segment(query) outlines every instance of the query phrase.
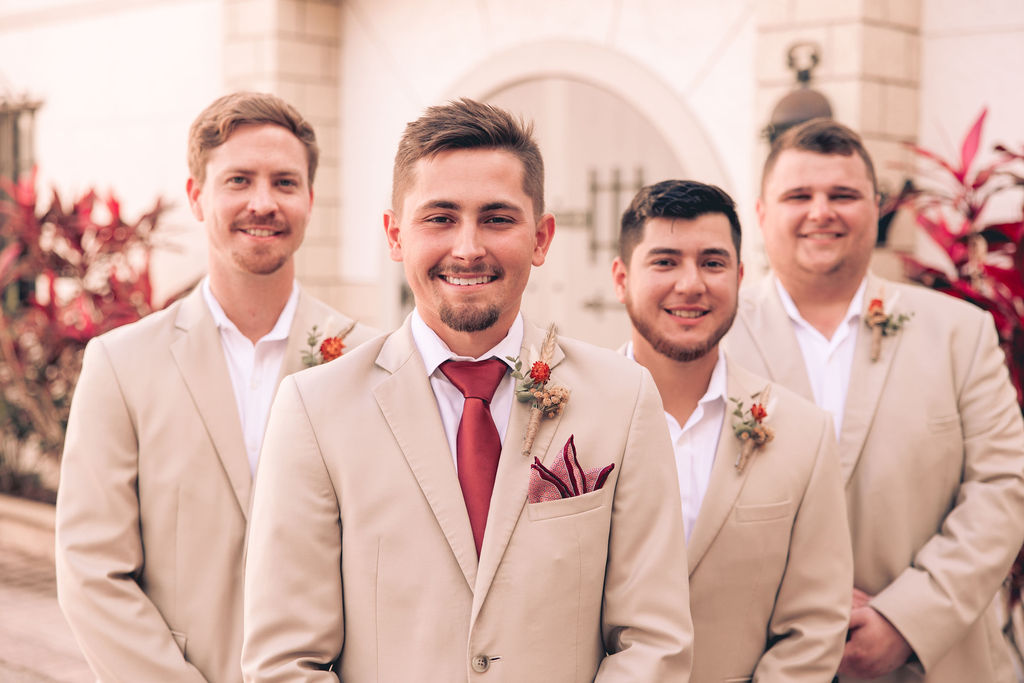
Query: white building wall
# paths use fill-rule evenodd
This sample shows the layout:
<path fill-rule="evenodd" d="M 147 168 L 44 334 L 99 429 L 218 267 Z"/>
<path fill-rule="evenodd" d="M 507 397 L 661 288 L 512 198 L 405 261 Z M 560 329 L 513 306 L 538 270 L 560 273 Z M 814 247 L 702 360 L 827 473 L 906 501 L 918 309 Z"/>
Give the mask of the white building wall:
<path fill-rule="evenodd" d="M 398 323 L 398 267 L 387 260 L 381 224 L 381 211 L 390 205 L 391 168 L 397 142 L 406 122 L 417 118 L 425 107 L 462 95 L 481 97 L 519 80 L 546 75 L 572 75 L 622 95 L 658 125 L 661 133 L 684 154 L 680 157 L 691 177 L 720 183 L 738 199 L 744 221 L 753 231 L 754 170 L 752 165 L 760 122 L 753 119 L 754 81 L 754 4 L 746 0 L 725 0 L 716 3 L 670 0 L 624 2 L 593 0 L 567 2 L 482 0 L 347 0 L 342 5 L 341 70 L 341 213 L 343 230 L 342 271 L 377 301 L 388 325 Z M 666 108 L 680 112 L 676 119 L 665 118 Z"/>
<path fill-rule="evenodd" d="M 961 140 L 984 107 L 989 107 L 979 153 L 979 161 L 994 160 L 991 149 L 997 142 L 1019 150 L 1024 144 L 1024 72 L 1020 66 L 1024 61 L 1024 3 L 1019 0 L 990 0 L 968 3 L 951 0 L 924 0 L 922 23 L 922 66 L 919 144 L 952 160 L 959 160 Z M 991 207 L 990 218 L 1020 218 L 1021 194 L 1007 193 Z"/>
<path fill-rule="evenodd" d="M 163 225 L 183 252 L 158 254 L 154 267 L 158 298 L 164 297 L 205 270 L 205 237 L 187 209 L 185 193 L 187 131 L 192 120 L 221 90 L 221 17 L 219 0 L 172 0 L 85 2 L 78 0 L 3 0 L 0 4 L 0 89 L 44 101 L 36 117 L 35 154 L 43 197 L 54 186 L 66 201 L 93 187 L 102 194 L 112 189 L 122 201 L 122 214 L 130 221 L 151 207 L 159 196 L 173 203 L 173 209 L 164 215 Z"/>

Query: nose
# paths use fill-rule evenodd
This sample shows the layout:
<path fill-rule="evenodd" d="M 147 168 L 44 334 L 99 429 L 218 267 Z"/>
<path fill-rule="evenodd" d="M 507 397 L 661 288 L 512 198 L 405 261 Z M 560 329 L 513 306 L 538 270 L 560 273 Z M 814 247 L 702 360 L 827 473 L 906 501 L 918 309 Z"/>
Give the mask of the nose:
<path fill-rule="evenodd" d="M 480 259 L 485 255 L 486 251 L 482 243 L 480 232 L 476 225 L 471 222 L 467 221 L 457 228 L 454 243 L 452 249 L 452 256 L 460 260 L 469 261 L 474 261 Z"/>
<path fill-rule="evenodd" d="M 687 263 L 679 268 L 675 282 L 674 291 L 679 294 L 692 295 L 697 295 L 703 293 L 706 289 L 706 285 L 699 267 L 694 263 Z"/>
<path fill-rule="evenodd" d="M 834 218 L 834 211 L 829 197 L 823 193 L 816 193 L 812 196 L 808 212 L 808 218 L 819 223 L 824 223 Z"/>
<path fill-rule="evenodd" d="M 276 210 L 276 202 L 273 195 L 272 189 L 268 181 L 257 181 L 253 183 L 248 204 L 248 210 L 255 215 L 264 215 L 273 214 Z"/>

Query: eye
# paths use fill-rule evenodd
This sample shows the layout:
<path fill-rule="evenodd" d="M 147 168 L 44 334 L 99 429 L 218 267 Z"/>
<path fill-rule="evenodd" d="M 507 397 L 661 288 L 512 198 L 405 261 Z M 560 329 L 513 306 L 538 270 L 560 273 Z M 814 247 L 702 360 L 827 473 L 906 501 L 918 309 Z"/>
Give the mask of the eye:
<path fill-rule="evenodd" d="M 704 262 L 704 267 L 712 269 L 723 269 L 728 266 L 727 262 L 721 259 L 709 259 Z"/>
<path fill-rule="evenodd" d="M 277 181 L 277 185 L 288 188 L 293 188 L 298 187 L 299 183 L 295 179 L 289 178 L 282 178 Z"/>
<path fill-rule="evenodd" d="M 650 264 L 652 267 L 659 268 L 670 268 L 675 267 L 676 263 L 673 259 L 665 257 L 666 258 L 658 258 L 651 261 Z"/>
<path fill-rule="evenodd" d="M 808 193 L 799 192 L 786 195 L 783 197 L 783 201 L 797 202 L 800 201 L 806 201 L 810 199 L 810 194 Z"/>
<path fill-rule="evenodd" d="M 430 223 L 443 224 L 452 223 L 453 221 L 449 216 L 445 215 L 433 215 L 425 218 L 424 222 Z"/>
<path fill-rule="evenodd" d="M 489 216 L 484 221 L 485 224 L 512 224 L 516 222 L 512 218 L 505 216 Z"/>
<path fill-rule="evenodd" d="M 842 192 L 838 193 L 834 193 L 829 196 L 832 201 L 855 201 L 860 199 L 860 195 L 856 193 L 848 192 Z"/>
<path fill-rule="evenodd" d="M 242 185 L 248 182 L 248 178 L 244 176 L 240 175 L 235 175 L 227 178 L 226 183 L 230 185 Z"/>

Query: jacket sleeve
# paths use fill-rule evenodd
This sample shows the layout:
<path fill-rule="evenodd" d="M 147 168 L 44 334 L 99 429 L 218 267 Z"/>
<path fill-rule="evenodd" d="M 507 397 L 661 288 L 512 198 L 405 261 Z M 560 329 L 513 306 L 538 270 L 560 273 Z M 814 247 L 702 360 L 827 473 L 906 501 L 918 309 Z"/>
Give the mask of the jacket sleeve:
<path fill-rule="evenodd" d="M 935 535 L 916 552 L 910 566 L 872 600 L 871 605 L 887 618 L 907 640 L 927 671 L 981 615 L 993 599 L 1024 539 L 1024 426 L 990 315 L 985 314 L 970 345 L 954 351 L 954 365 L 961 357 L 963 368 L 957 366 L 958 407 L 963 440 L 962 480 L 953 506 Z"/>
<path fill-rule="evenodd" d="M 766 682 L 827 681 L 835 674 L 842 656 L 850 613 L 853 582 L 853 563 L 844 492 L 838 458 L 838 451 L 831 419 L 821 419 L 814 464 L 795 518 L 791 535 L 786 569 L 779 587 L 769 628 L 768 647 L 759 661 L 753 679 Z"/>
<path fill-rule="evenodd" d="M 168 681 L 197 682 L 205 680 L 198 670 L 187 662 L 166 622 L 139 584 L 144 561 L 137 482 L 139 447 L 131 412 L 102 338 L 88 344 L 69 416 L 56 509 L 56 574 L 59 603 L 86 659 L 100 682 Z"/>
<path fill-rule="evenodd" d="M 688 568 L 675 462 L 662 407 L 656 388 L 647 370 L 641 368 L 642 377 L 615 489 L 605 580 L 602 631 L 608 656 L 601 663 L 595 683 L 685 681 L 689 677 L 693 653 L 693 628 L 689 609 Z"/>
<path fill-rule="evenodd" d="M 343 601 L 341 571 L 341 526 L 338 500 L 294 377 L 289 377 L 281 384 L 273 406 L 261 454 L 251 517 L 246 563 L 242 663 L 244 681 L 295 683 L 301 681 L 338 681 L 329 669 L 340 655 L 344 640 Z"/>

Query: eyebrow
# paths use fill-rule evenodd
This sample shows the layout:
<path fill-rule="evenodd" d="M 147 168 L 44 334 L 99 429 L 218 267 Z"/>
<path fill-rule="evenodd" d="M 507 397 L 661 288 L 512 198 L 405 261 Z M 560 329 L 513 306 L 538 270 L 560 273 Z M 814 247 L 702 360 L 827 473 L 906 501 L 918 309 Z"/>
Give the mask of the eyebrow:
<path fill-rule="evenodd" d="M 842 185 L 833 185 L 826 188 L 829 191 L 837 191 L 852 192 L 860 194 L 863 194 L 861 190 L 855 187 Z M 787 188 L 781 191 L 779 194 L 784 195 L 797 192 L 811 192 L 812 188 L 808 186 L 796 186 L 798 187 Z"/>
<path fill-rule="evenodd" d="M 647 257 L 658 256 L 682 256 L 682 251 L 678 249 L 666 247 L 653 247 L 647 253 Z M 714 247 L 710 247 L 700 250 L 700 256 L 718 256 L 732 259 L 732 254 L 727 248 Z"/>
<path fill-rule="evenodd" d="M 516 205 L 501 201 L 495 201 L 483 205 L 480 209 L 480 213 L 495 211 L 509 211 L 522 213 L 523 209 Z M 457 202 L 450 200 L 439 199 L 428 202 L 422 205 L 419 209 L 441 209 L 458 210 L 463 207 Z"/>

